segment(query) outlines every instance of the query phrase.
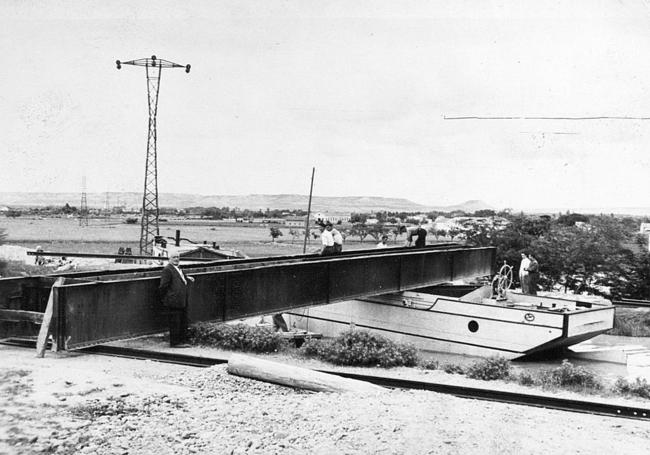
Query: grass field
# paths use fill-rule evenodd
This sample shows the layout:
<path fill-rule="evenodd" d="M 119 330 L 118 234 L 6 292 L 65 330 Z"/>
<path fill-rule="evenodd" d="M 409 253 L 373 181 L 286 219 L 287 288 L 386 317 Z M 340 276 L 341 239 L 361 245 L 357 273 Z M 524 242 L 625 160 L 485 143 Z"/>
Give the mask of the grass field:
<path fill-rule="evenodd" d="M 136 255 L 139 251 L 140 224 L 126 224 L 123 219 L 90 219 L 88 226 L 80 226 L 76 218 L 19 218 L 0 218 L 0 229 L 4 229 L 7 236 L 5 243 L 35 249 L 39 244 L 45 251 L 116 254 L 120 247 L 130 247 Z M 160 223 L 160 234 L 173 239 L 178 228 L 181 232 L 181 237 L 199 243 L 207 242 L 210 246 L 213 241 L 223 249 L 239 250 L 252 257 L 300 254 L 303 249 L 303 238 L 292 239 L 288 227 L 279 227 L 283 235 L 273 243 L 269 226 L 247 224 L 237 225 L 225 225 L 213 222 L 171 221 Z M 358 238 L 347 238 L 344 249 L 374 248 L 375 240 L 369 237 L 363 242 L 359 242 Z M 307 247 L 307 253 L 320 250 L 320 240 L 310 237 Z"/>

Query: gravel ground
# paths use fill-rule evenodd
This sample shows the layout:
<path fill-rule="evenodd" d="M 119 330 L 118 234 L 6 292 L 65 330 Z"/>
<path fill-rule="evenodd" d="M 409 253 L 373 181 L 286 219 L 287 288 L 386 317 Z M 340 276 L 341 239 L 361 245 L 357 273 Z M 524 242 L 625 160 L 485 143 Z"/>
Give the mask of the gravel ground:
<path fill-rule="evenodd" d="M 463 399 L 431 392 L 389 390 L 365 395 L 306 392 L 228 375 L 225 365 L 201 369 L 152 362 L 66 353 L 47 353 L 44 359 L 34 358 L 33 351 L 0 346 L 0 453 L 17 454 L 45 453 L 132 454 L 335 454 L 520 454 L 563 454 L 647 453 L 647 442 L 650 437 L 650 423 L 624 419 L 546 410 L 537 408 Z M 436 380 L 449 375 L 433 371 Z M 398 376 L 409 375 L 404 369 L 397 369 Z"/>

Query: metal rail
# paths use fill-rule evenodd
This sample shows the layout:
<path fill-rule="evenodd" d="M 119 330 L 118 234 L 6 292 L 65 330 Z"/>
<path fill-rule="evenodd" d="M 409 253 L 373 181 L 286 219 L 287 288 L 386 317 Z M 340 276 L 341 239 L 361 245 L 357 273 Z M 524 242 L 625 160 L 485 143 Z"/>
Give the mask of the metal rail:
<path fill-rule="evenodd" d="M 165 261 L 170 258 L 163 256 L 137 255 L 128 255 L 124 254 L 120 255 L 116 254 L 90 253 L 59 252 L 45 251 L 28 251 L 27 256 L 43 256 L 66 257 L 93 258 L 115 259 L 130 260 L 140 260 L 161 261 Z M 181 257 L 180 258 L 181 261 L 189 261 L 214 262 L 215 258 Z M 230 256 L 224 255 L 224 259 Z"/>
<path fill-rule="evenodd" d="M 190 269 L 203 268 L 215 268 L 235 266 L 256 265 L 269 263 L 319 261 L 325 258 L 318 254 L 298 254 L 296 255 L 271 256 L 252 258 L 227 258 L 219 260 L 212 259 L 204 264 L 184 264 L 179 267 L 190 274 Z M 421 251 L 442 250 L 454 248 L 457 249 L 468 249 L 457 243 L 449 242 L 425 246 L 424 248 L 402 247 L 398 247 L 383 249 L 364 249 L 345 251 L 335 256 L 324 257 L 329 259 L 338 258 L 350 258 L 360 256 L 365 256 L 384 255 L 388 253 L 398 253 L 408 251 Z M 155 266 L 147 269 L 139 268 L 95 271 L 75 272 L 66 272 L 50 274 L 46 276 L 63 276 L 67 278 L 84 278 L 98 276 L 121 275 L 132 273 L 136 273 L 141 274 L 146 271 L 151 271 L 155 272 L 163 268 L 162 266 Z M 118 258 L 129 259 L 138 258 L 138 256 L 118 256 Z M 153 257 L 147 256 L 148 260 Z M 30 255 L 31 251 L 26 254 Z"/>
<path fill-rule="evenodd" d="M 641 308 L 650 308 L 650 301 L 647 300 L 629 299 L 624 298 L 619 301 L 612 301 L 613 305 L 622 307 Z"/>
<path fill-rule="evenodd" d="M 420 381 L 371 375 L 356 374 L 324 369 L 317 369 L 317 371 L 342 377 L 364 381 L 390 388 L 425 390 L 452 395 L 462 398 L 482 400 L 573 412 L 650 421 L 650 409 L 630 406 L 529 394 L 510 392 L 484 388 L 452 385 L 426 381 Z M 206 357 L 111 346 L 101 345 L 82 349 L 85 353 L 143 360 L 152 360 L 161 362 L 194 367 L 208 367 L 229 362 L 227 359 Z M 35 347 L 35 342 L 28 340 L 12 340 L 0 342 L 4 345 L 31 348 Z"/>
<path fill-rule="evenodd" d="M 415 248 L 391 248 L 379 250 L 365 250 L 330 256 L 304 256 L 232 260 L 183 267 L 194 279 L 189 296 L 189 318 L 194 322 L 213 320 L 225 321 L 263 314 L 283 312 L 287 310 L 440 284 L 463 278 L 483 277 L 493 273 L 495 248 L 472 248 L 447 245 L 439 247 Z M 163 331 L 167 325 L 159 303 L 158 289 L 160 268 L 146 270 L 120 271 L 116 274 L 99 272 L 60 274 L 67 279 L 64 285 L 52 288 L 56 276 L 47 276 L 0 279 L 0 308 L 43 312 L 51 294 L 53 310 L 53 334 L 60 348 L 77 349 L 121 339 Z"/>

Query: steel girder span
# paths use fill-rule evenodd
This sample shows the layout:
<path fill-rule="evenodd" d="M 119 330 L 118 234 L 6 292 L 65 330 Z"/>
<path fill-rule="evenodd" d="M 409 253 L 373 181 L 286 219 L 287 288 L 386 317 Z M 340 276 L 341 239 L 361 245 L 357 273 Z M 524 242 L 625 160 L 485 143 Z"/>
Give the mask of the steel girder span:
<path fill-rule="evenodd" d="M 486 276 L 493 274 L 495 259 L 495 248 L 461 248 L 444 250 L 407 250 L 352 257 L 329 257 L 313 261 L 266 264 L 240 269 L 212 270 L 190 273 L 196 280 L 191 286 L 189 302 L 189 319 L 193 322 L 214 320 L 227 321 L 263 314 L 282 312 L 291 309 L 419 288 L 448 282 L 459 279 Z M 53 333 L 59 346 L 65 349 L 75 349 L 112 340 L 122 339 L 167 330 L 166 320 L 159 305 L 157 290 L 160 279 L 156 276 L 86 282 L 79 279 L 71 279 L 62 286 L 53 288 L 55 321 Z"/>

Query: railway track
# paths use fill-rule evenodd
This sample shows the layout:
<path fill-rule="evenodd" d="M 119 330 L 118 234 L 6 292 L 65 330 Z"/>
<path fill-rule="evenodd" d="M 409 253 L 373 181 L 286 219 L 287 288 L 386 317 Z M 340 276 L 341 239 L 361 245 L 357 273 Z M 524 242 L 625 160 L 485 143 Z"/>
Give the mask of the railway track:
<path fill-rule="evenodd" d="M 364 381 L 390 388 L 425 390 L 452 395 L 463 398 L 483 400 L 544 408 L 549 409 L 650 421 L 650 409 L 631 406 L 618 405 L 605 403 L 502 391 L 484 388 L 452 385 L 425 381 L 420 381 L 371 375 L 365 375 L 329 370 L 315 370 L 321 372 Z M 102 345 L 77 350 L 78 352 L 142 360 L 149 360 L 186 366 L 206 368 L 215 365 L 227 363 L 227 359 L 206 357 Z M 30 340 L 15 339 L 1 341 L 0 344 L 5 345 L 26 348 L 35 348 L 35 342 Z"/>

